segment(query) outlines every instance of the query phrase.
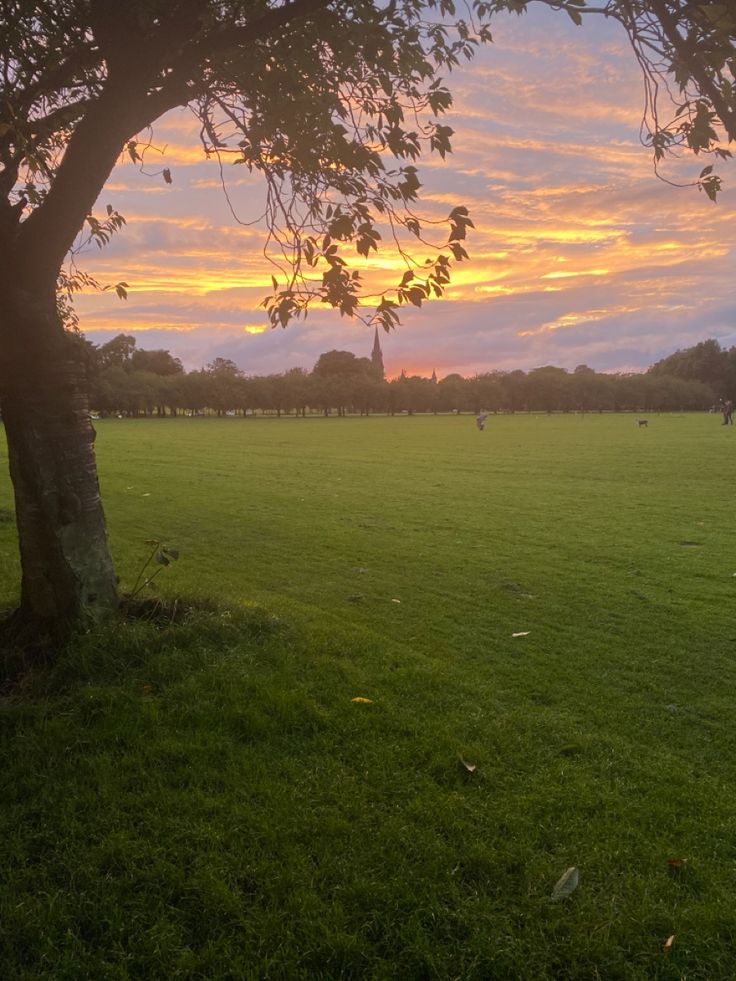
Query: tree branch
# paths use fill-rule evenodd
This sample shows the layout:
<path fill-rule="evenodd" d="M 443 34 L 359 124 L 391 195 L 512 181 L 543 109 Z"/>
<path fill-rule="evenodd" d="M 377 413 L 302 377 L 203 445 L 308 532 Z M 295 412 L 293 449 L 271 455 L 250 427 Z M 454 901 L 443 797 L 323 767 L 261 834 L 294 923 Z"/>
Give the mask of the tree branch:
<path fill-rule="evenodd" d="M 38 97 L 49 91 L 57 92 L 59 88 L 69 88 L 74 84 L 73 80 L 75 73 L 93 69 L 101 63 L 101 53 L 89 43 L 74 50 L 61 62 L 41 75 L 34 83 L 30 84 L 22 94 L 18 102 L 19 106 L 27 112 Z"/>
<path fill-rule="evenodd" d="M 327 8 L 332 0 L 292 0 L 279 7 L 271 9 L 257 19 L 241 28 L 234 28 L 224 25 L 219 31 L 211 33 L 189 49 L 188 55 L 195 59 L 197 64 L 242 48 L 257 41 L 263 41 L 273 32 L 297 20 L 301 20 Z"/>
<path fill-rule="evenodd" d="M 678 57 L 686 67 L 701 93 L 709 100 L 723 125 L 730 141 L 736 140 L 736 111 L 731 109 L 697 53 L 687 49 L 685 40 L 678 30 L 678 18 L 672 14 L 663 0 L 649 0 L 661 24 L 664 35 Z"/>

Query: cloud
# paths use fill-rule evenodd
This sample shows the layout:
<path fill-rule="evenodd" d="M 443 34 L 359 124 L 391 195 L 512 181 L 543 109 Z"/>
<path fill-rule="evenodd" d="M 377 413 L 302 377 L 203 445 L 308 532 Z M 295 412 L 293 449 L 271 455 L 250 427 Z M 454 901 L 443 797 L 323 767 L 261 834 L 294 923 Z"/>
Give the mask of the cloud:
<path fill-rule="evenodd" d="M 640 145 L 641 79 L 621 29 L 598 18 L 579 30 L 560 11 L 536 10 L 524 17 L 499 18 L 494 45 L 481 51 L 475 63 L 448 78 L 456 101 L 446 120 L 453 128 L 455 151 L 444 163 L 437 158 L 419 166 L 424 191 L 420 210 L 431 222 L 442 222 L 453 206 L 468 205 L 475 225 L 466 243 L 472 261 L 456 265 L 444 300 L 404 309 L 403 325 L 383 341 L 388 372 L 467 373 L 553 363 L 568 367 L 585 362 L 598 369 L 642 368 L 678 347 L 715 335 L 725 344 L 736 343 L 732 284 L 736 221 L 736 170 L 723 167 L 726 188 L 716 206 L 693 187 L 677 189 L 656 180 L 649 151 Z M 215 160 L 204 161 L 193 115 L 179 111 L 160 120 L 149 139 L 165 153 L 147 152 L 143 173 L 128 161 L 117 167 L 99 202 L 119 207 L 129 223 L 107 249 L 81 257 L 80 264 L 103 282 L 127 281 L 131 286 L 129 301 L 121 304 L 111 293 L 82 295 L 77 302 L 84 329 L 94 341 L 140 330 L 142 347 L 166 347 L 194 368 L 217 356 L 230 357 L 248 371 L 260 373 L 312 366 L 321 352 L 335 347 L 369 354 L 373 335 L 363 327 L 316 307 L 306 322 L 271 331 L 261 304 L 274 274 L 284 277 L 265 256 L 264 189 L 257 175 Z M 383 227 L 383 249 L 366 264 L 369 289 L 377 291 L 393 284 L 406 266 L 392 247 L 390 230 Z M 668 164 L 667 176 L 685 183 L 696 177 L 704 162 L 692 158 Z M 403 244 L 421 261 L 430 252 L 409 237 Z M 427 235 L 442 244 L 446 226 L 426 224 Z M 175 183 L 169 188 L 155 171 L 170 165 Z"/>

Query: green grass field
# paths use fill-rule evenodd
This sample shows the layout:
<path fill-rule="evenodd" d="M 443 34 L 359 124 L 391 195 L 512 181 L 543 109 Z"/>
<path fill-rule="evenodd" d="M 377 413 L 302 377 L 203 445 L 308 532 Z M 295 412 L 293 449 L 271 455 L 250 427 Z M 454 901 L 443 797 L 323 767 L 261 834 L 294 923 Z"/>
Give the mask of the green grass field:
<path fill-rule="evenodd" d="M 198 600 L 201 607 L 178 626 L 130 622 L 78 639 L 56 669 L 30 677 L 22 691 L 0 701 L 3 766 L 0 813 L 0 975 L 4 979 L 530 979 L 733 979 L 736 975 L 736 621 L 735 431 L 713 416 L 654 415 L 641 431 L 632 416 L 492 417 L 481 434 L 470 417 L 109 420 L 98 423 L 97 453 L 112 545 L 123 589 L 132 588 L 153 538 L 180 548 L 182 557 L 158 578 L 163 596 Z M 15 602 L 18 578 L 9 481 L 0 482 L 0 604 Z M 570 865 L 579 868 L 580 886 L 565 900 L 551 901 L 554 884 Z"/>

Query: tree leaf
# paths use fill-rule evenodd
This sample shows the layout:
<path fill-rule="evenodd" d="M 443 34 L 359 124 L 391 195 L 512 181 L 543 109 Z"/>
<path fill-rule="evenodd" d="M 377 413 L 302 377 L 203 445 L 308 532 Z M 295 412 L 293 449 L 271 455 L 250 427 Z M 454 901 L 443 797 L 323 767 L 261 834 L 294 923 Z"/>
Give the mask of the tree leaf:
<path fill-rule="evenodd" d="M 667 939 L 663 945 L 663 949 L 665 953 L 669 953 L 672 948 L 674 943 L 675 936 L 674 934 L 667 938 Z"/>
<path fill-rule="evenodd" d="M 551 895 L 552 901 L 559 901 L 568 898 L 579 885 L 579 873 L 577 867 L 570 867 L 562 875 L 555 885 Z"/>
<path fill-rule="evenodd" d="M 530 631 L 522 631 L 518 632 L 512 633 L 512 638 L 524 637 L 530 634 Z"/>
<path fill-rule="evenodd" d="M 465 771 L 469 774 L 475 773 L 477 769 L 477 765 L 466 761 L 462 755 L 460 755 L 459 760 L 461 764 Z"/>
<path fill-rule="evenodd" d="M 364 704 L 373 704 L 373 700 L 365 697 L 358 696 L 351 699 L 351 702 L 355 703 Z"/>

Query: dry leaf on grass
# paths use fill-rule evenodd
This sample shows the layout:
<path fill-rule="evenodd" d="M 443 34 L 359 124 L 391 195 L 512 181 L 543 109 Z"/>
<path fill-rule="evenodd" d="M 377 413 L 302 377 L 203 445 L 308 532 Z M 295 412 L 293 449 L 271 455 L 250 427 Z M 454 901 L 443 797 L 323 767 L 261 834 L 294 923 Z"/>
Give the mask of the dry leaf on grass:
<path fill-rule="evenodd" d="M 673 946 L 675 935 L 671 935 L 665 942 L 663 945 L 663 949 L 665 953 L 669 953 Z"/>
<path fill-rule="evenodd" d="M 473 774 L 477 769 L 477 765 L 469 762 L 465 760 L 462 756 L 459 756 L 459 760 L 462 766 L 468 774 Z"/>
<path fill-rule="evenodd" d="M 667 860 L 668 866 L 672 869 L 680 869 L 685 867 L 688 863 L 688 858 L 671 858 Z"/>
<path fill-rule="evenodd" d="M 373 704 L 373 701 L 368 698 L 359 696 L 351 699 L 351 702 L 355 703 L 366 704 Z"/>
<path fill-rule="evenodd" d="M 579 873 L 577 867 L 570 867 L 562 875 L 555 885 L 551 895 L 552 901 L 557 901 L 568 898 L 579 885 Z"/>
<path fill-rule="evenodd" d="M 523 637 L 529 635 L 530 631 L 522 631 L 520 632 L 511 633 L 513 638 Z"/>

